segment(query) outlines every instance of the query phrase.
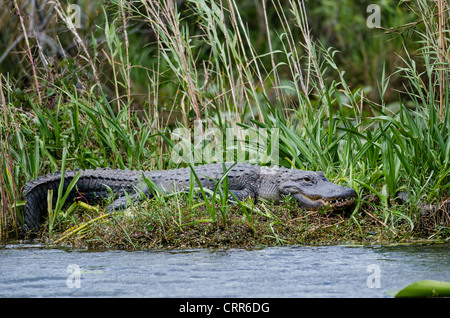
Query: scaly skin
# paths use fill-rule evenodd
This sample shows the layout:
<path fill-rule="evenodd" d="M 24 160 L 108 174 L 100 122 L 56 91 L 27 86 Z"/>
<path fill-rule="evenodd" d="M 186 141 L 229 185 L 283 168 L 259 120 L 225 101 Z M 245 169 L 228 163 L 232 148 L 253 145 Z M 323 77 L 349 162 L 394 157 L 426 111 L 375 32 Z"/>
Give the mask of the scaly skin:
<path fill-rule="evenodd" d="M 356 197 L 356 193 L 353 189 L 336 185 L 327 180 L 322 172 L 307 171 L 275 167 L 269 168 L 243 163 L 226 163 L 225 167 L 228 172 L 228 189 L 240 200 L 249 197 L 255 200 L 262 198 L 278 202 L 283 195 L 291 195 L 296 198 L 301 208 L 307 210 L 317 210 L 323 208 L 331 210 L 342 209 L 351 205 Z M 127 208 L 128 201 L 126 193 L 133 202 L 140 201 L 143 197 L 152 195 L 144 179 L 151 180 L 161 192 L 166 193 L 189 190 L 192 171 L 189 167 L 171 170 L 159 171 L 143 171 L 106 169 L 84 170 L 68 198 L 67 203 L 76 200 L 84 200 L 91 204 L 100 202 L 110 195 L 109 187 L 117 200 L 106 207 L 108 212 Z M 58 188 L 61 180 L 61 174 L 57 173 L 38 178 L 27 183 L 24 189 L 24 194 L 26 202 L 24 212 L 24 223 L 23 232 L 36 232 L 48 212 L 47 197 L 48 190 L 53 189 L 54 193 L 53 197 L 55 206 Z M 223 163 L 198 166 L 194 168 L 202 187 L 213 190 L 217 182 L 223 175 Z M 76 174 L 76 171 L 66 171 L 64 181 L 64 193 Z"/>

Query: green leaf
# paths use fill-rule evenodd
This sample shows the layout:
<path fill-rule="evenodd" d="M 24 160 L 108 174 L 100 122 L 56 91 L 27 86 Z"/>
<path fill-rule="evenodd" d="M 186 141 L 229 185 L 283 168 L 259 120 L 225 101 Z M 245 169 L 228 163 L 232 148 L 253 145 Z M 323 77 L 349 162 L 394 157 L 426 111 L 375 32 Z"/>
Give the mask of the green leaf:
<path fill-rule="evenodd" d="M 395 295 L 396 298 L 409 297 L 450 297 L 450 282 L 439 281 L 431 280 L 420 280 L 409 285 L 398 292 Z"/>

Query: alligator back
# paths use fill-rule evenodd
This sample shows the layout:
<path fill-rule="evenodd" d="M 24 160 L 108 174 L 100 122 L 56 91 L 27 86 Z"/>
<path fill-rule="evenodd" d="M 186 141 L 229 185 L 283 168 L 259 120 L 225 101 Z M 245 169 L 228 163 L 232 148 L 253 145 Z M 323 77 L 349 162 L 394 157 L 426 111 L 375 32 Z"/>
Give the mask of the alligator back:
<path fill-rule="evenodd" d="M 256 182 L 260 175 L 260 168 L 258 165 L 254 165 L 247 163 L 215 163 L 211 164 L 207 164 L 194 167 L 194 171 L 203 187 L 213 190 L 218 180 L 228 171 L 228 188 L 234 190 L 240 190 Z M 181 191 L 189 189 L 192 170 L 189 166 L 185 168 L 181 168 L 161 171 L 150 171 L 144 173 L 147 178 L 151 179 L 162 192 L 169 193 L 176 191 Z M 197 180 L 196 178 L 194 181 L 194 186 L 199 187 Z"/>
<path fill-rule="evenodd" d="M 191 168 L 183 168 L 161 171 L 146 171 L 103 169 L 98 168 L 94 170 L 82 170 L 80 177 L 68 197 L 66 202 L 71 202 L 75 199 L 84 201 L 91 204 L 99 202 L 110 195 L 109 188 L 116 198 L 107 208 L 108 212 L 124 208 L 128 205 L 125 193 L 130 194 L 134 202 L 141 199 L 143 194 L 150 195 L 149 190 L 146 186 L 143 176 L 153 181 L 156 186 L 163 192 L 168 193 L 190 189 Z M 24 222 L 23 231 L 25 235 L 29 232 L 36 233 L 48 211 L 47 195 L 49 190 L 53 190 L 53 207 L 56 203 L 58 190 L 61 180 L 61 173 L 55 173 L 30 181 L 25 185 L 24 194 L 26 202 L 24 212 Z M 250 192 L 235 192 L 239 194 L 256 196 L 256 183 L 259 178 L 260 166 L 242 163 L 235 164 L 225 163 L 225 169 L 230 169 L 228 176 L 230 190 L 250 189 Z M 219 179 L 223 176 L 224 170 L 223 164 L 208 164 L 195 167 L 195 171 L 202 186 L 206 188 L 213 189 Z M 66 171 L 64 179 L 64 194 L 78 171 Z M 196 180 L 193 185 L 198 186 Z"/>

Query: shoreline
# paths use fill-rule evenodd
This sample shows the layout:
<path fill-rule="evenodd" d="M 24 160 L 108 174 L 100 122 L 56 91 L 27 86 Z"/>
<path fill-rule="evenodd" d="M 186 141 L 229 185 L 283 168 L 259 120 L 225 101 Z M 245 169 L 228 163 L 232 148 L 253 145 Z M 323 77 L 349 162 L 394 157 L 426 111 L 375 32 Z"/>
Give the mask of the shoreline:
<path fill-rule="evenodd" d="M 227 216 L 217 215 L 214 223 L 209 217 L 207 210 L 197 207 L 197 211 L 186 207 L 178 211 L 173 206 L 176 200 L 170 200 L 161 206 L 161 201 L 150 201 L 140 206 L 131 207 L 125 211 L 107 215 L 101 210 L 87 213 L 80 211 L 57 226 L 51 235 L 44 229 L 40 238 L 44 243 L 77 248 L 117 250 L 166 250 L 208 248 L 216 249 L 229 248 L 263 248 L 267 247 L 305 245 L 312 246 L 349 244 L 354 245 L 381 245 L 444 242 L 449 239 L 436 223 L 431 227 L 423 217 L 411 229 L 411 224 L 405 220 L 400 220 L 395 228 L 387 226 L 378 218 L 368 211 L 367 207 L 360 208 L 357 214 L 319 211 L 307 212 L 293 209 L 292 202 L 280 205 L 255 204 L 252 216 L 244 215 L 237 206 L 231 206 Z M 263 210 L 267 214 L 261 214 Z"/>

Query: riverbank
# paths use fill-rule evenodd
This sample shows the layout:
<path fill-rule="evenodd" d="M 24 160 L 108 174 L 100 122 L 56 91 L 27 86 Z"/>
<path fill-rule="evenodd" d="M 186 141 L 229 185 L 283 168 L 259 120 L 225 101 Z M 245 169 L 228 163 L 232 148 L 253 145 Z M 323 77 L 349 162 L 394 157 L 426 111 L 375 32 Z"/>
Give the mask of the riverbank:
<path fill-rule="evenodd" d="M 345 211 L 301 211 L 293 200 L 287 199 L 279 205 L 263 202 L 253 205 L 250 201 L 244 204 L 248 208 L 244 213 L 241 206 L 229 205 L 226 212 L 215 216 L 213 221 L 210 212 L 202 202 L 195 202 L 193 208 L 188 205 L 188 199 L 181 197 L 177 199 L 171 198 L 151 199 L 141 205 L 130 208 L 126 211 L 109 215 L 98 209 L 86 211 L 83 207 L 76 208 L 70 217 L 65 217 L 63 222 L 59 223 L 51 234 L 45 225 L 41 238 L 42 242 L 59 245 L 71 246 L 76 248 L 137 250 L 160 249 L 225 248 L 249 248 L 273 246 L 302 245 L 324 245 L 347 244 L 373 245 L 399 243 L 411 243 L 448 240 L 448 222 L 448 215 L 444 215 L 442 210 L 417 218 L 414 222 L 410 219 L 397 219 L 395 226 L 387 226 L 376 206 L 365 203 L 355 214 L 352 209 Z M 401 205 L 394 205 L 388 213 L 394 213 L 408 207 Z"/>

